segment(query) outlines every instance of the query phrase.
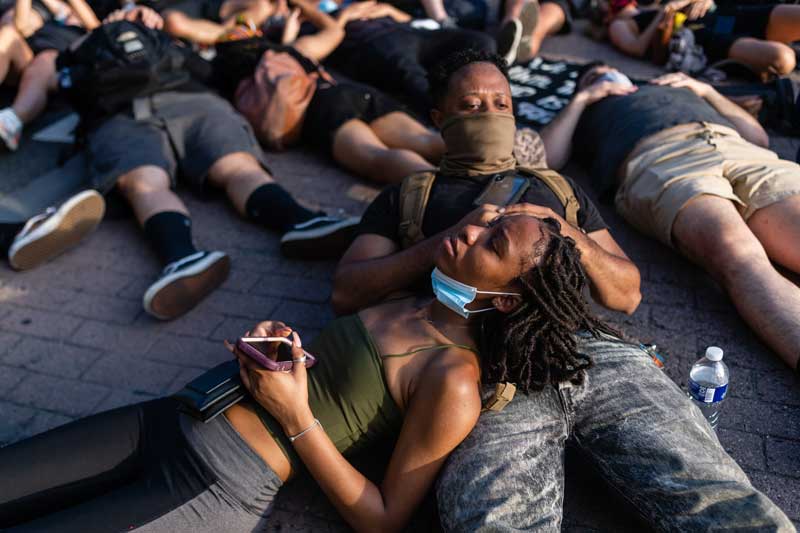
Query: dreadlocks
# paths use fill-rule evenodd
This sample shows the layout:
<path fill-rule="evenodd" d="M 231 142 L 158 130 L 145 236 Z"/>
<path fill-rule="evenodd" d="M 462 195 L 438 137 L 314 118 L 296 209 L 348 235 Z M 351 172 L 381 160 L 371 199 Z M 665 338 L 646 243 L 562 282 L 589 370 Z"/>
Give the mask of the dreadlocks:
<path fill-rule="evenodd" d="M 560 225 L 555 219 L 544 219 L 546 240 L 538 242 L 533 254 L 538 264 L 520 275 L 517 280 L 522 298 L 521 304 L 511 313 L 486 313 L 474 322 L 474 335 L 481 358 L 482 374 L 487 382 L 512 381 L 523 392 L 543 389 L 546 385 L 566 381 L 578 384 L 583 383 L 585 370 L 594 365 L 590 356 L 578 352 L 575 334 L 583 330 L 596 335 L 602 333 L 617 334 L 613 330 L 594 317 L 582 292 L 586 284 L 586 276 L 580 262 L 580 253 L 573 239 L 559 235 Z"/>

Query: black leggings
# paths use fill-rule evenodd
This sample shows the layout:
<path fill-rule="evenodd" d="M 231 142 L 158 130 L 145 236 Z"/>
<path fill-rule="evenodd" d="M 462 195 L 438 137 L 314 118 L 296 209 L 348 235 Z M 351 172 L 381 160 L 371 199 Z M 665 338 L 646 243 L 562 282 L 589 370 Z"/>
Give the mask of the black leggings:
<path fill-rule="evenodd" d="M 179 424 L 179 415 L 173 399 L 159 399 L 106 412 L 82 419 L 4 448 L 0 450 L 0 530 L 23 523 L 21 531 L 93 532 L 124 531 L 152 521 L 185 503 L 204 491 L 217 480 L 187 445 Z"/>

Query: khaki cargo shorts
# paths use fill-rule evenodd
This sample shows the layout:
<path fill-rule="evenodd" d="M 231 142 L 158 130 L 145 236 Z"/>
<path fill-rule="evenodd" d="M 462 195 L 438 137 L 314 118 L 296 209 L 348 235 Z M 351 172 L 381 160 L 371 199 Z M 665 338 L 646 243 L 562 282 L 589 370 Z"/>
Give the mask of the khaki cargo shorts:
<path fill-rule="evenodd" d="M 734 202 L 745 220 L 759 209 L 800 193 L 800 165 L 779 158 L 774 152 L 759 147 L 745 140 L 734 129 L 710 123 L 693 123 L 674 127 L 650 136 L 639 142 L 621 167 L 622 181 L 615 198 L 616 210 L 630 223 L 642 232 L 654 237 L 672 246 L 672 226 L 679 212 L 693 198 L 703 195 L 713 195 L 729 199 Z"/>

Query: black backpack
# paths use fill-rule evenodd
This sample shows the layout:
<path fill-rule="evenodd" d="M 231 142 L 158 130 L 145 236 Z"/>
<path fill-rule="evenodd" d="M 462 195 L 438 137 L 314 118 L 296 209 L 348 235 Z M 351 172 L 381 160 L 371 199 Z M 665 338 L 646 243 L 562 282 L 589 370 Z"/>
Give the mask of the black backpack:
<path fill-rule="evenodd" d="M 138 23 L 123 20 L 100 26 L 58 56 L 59 85 L 61 90 L 81 116 L 84 125 L 110 116 L 128 107 L 134 99 L 167 90 L 178 90 L 191 83 L 192 77 L 187 63 L 192 52 L 177 44 L 166 33 L 148 28 Z"/>

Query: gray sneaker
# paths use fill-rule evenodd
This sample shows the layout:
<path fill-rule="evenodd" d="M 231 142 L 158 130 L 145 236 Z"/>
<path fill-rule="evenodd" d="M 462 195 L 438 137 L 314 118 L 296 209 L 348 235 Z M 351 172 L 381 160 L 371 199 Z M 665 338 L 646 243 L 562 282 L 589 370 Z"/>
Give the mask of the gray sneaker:
<path fill-rule="evenodd" d="M 199 251 L 167 265 L 158 280 L 149 287 L 143 296 L 143 305 L 146 312 L 158 319 L 169 320 L 179 317 L 189 311 L 226 280 L 230 270 L 230 259 L 225 253 L 218 251 Z"/>

